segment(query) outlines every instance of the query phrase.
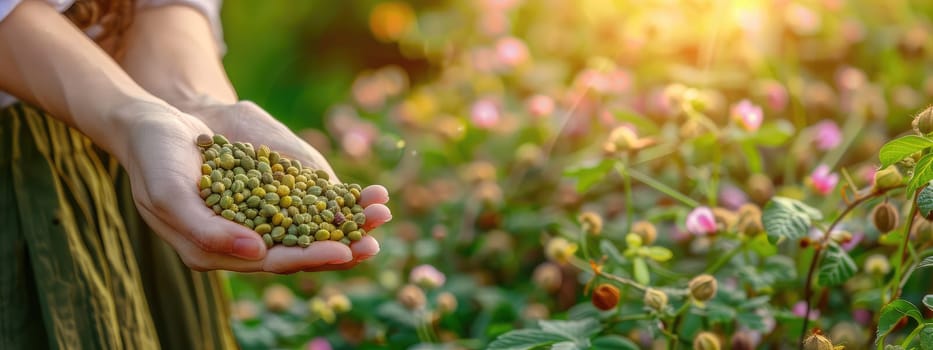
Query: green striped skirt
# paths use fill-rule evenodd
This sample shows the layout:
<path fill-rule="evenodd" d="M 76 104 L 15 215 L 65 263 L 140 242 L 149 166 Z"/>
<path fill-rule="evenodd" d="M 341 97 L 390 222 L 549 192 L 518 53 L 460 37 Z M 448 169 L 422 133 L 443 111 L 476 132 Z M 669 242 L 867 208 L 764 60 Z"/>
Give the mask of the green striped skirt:
<path fill-rule="evenodd" d="M 195 272 L 187 268 L 172 249 L 148 228 L 135 210 L 127 177 L 114 160 L 93 146 L 87 137 L 35 108 L 22 103 L 0 110 L 0 272 L 0 349 L 66 348 L 87 349 L 236 349 L 228 318 L 228 306 L 220 274 Z"/>

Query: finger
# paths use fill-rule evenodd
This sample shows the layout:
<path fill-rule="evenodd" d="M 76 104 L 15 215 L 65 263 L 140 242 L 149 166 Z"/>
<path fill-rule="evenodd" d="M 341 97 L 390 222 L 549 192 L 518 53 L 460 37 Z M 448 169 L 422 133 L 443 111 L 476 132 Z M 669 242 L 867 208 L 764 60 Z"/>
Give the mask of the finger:
<path fill-rule="evenodd" d="M 374 237 L 367 235 L 360 240 L 351 244 L 351 250 L 354 258 L 351 262 L 340 264 L 325 265 L 303 270 L 307 272 L 346 270 L 354 267 L 378 253 L 380 249 L 378 242 Z"/>
<path fill-rule="evenodd" d="M 345 244 L 334 241 L 316 241 L 306 248 L 278 246 L 270 249 L 263 266 L 264 271 L 279 273 L 290 273 L 314 268 L 325 265 L 333 265 L 346 263 L 353 261 L 353 255 L 350 248 Z"/>
<path fill-rule="evenodd" d="M 383 204 L 387 203 L 389 199 L 389 195 L 387 190 L 384 186 L 380 185 L 370 185 L 365 188 L 361 191 L 360 200 L 360 205 L 364 207 L 374 204 Z"/>
<path fill-rule="evenodd" d="M 261 271 L 262 267 L 262 261 L 248 260 L 241 259 L 228 255 L 204 252 L 197 244 L 188 240 L 186 236 L 178 232 L 171 226 L 161 220 L 147 208 L 140 206 L 139 209 L 140 214 L 151 228 L 176 251 L 185 264 L 192 269 L 199 271 L 207 271 L 220 269 L 239 272 L 254 272 Z"/>
<path fill-rule="evenodd" d="M 392 216 L 389 208 L 382 204 L 372 204 L 364 209 L 364 213 L 366 217 L 366 222 L 362 225 L 365 230 L 369 231 L 391 220 Z"/>

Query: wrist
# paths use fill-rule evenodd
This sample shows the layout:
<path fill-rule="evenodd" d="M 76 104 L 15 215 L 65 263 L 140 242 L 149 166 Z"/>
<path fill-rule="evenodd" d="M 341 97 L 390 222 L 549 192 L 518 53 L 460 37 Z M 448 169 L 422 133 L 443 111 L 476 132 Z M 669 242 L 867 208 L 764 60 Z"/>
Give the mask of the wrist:
<path fill-rule="evenodd" d="M 103 123 L 93 123 L 97 130 L 81 130 L 103 149 L 114 156 L 123 164 L 126 157 L 127 151 L 131 149 L 133 136 L 148 121 L 169 118 L 180 115 L 179 111 L 163 101 L 149 96 L 145 97 L 130 97 L 123 101 L 111 104 L 106 111 L 101 114 Z"/>

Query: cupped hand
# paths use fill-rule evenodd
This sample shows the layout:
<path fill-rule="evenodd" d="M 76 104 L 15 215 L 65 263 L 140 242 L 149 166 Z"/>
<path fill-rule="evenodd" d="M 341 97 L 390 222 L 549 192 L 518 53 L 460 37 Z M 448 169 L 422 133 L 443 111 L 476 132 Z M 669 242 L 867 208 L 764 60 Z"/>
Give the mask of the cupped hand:
<path fill-rule="evenodd" d="M 256 146 L 264 144 L 286 157 L 299 160 L 303 165 L 328 172 L 334 181 L 340 181 L 323 155 L 300 138 L 284 125 L 254 103 L 243 101 L 232 104 L 214 103 L 201 103 L 184 107 L 185 112 L 189 113 L 210 128 L 211 132 L 222 134 L 232 141 L 248 142 Z M 302 260 L 275 259 L 268 268 L 279 271 L 314 271 L 347 269 L 377 254 L 380 248 L 378 242 L 370 235 L 366 235 L 362 240 L 352 243 L 349 248 L 345 245 L 337 242 L 316 242 L 306 248 L 277 246 L 270 250 L 274 254 L 295 254 L 297 250 L 309 258 Z M 364 188 L 361 194 L 361 201 L 367 220 L 363 227 L 369 232 L 391 219 L 391 213 L 385 204 L 389 200 L 387 190 L 378 184 Z M 319 257 L 316 261 L 309 257 Z"/>

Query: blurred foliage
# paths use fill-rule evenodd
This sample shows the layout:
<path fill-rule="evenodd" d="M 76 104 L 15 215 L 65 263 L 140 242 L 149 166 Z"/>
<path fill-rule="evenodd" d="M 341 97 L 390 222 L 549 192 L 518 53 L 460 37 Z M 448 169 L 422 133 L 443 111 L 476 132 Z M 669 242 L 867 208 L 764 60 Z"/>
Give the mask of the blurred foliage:
<path fill-rule="evenodd" d="M 653 344 L 688 347 L 692 338 L 783 348 L 795 346 L 800 335 L 819 326 L 832 339 L 860 349 L 884 329 L 895 342 L 929 338 L 917 308 L 931 288 L 920 259 L 931 255 L 932 226 L 919 218 L 913 236 L 903 234 L 913 201 L 901 188 L 872 192 L 879 150 L 886 141 L 911 131 L 911 121 L 933 98 L 933 1 L 752 0 L 623 1 L 601 0 L 353 1 L 253 2 L 229 0 L 222 11 L 228 51 L 224 62 L 240 96 L 262 105 L 324 153 L 344 179 L 388 186 L 394 220 L 373 233 L 381 241 L 382 253 L 350 271 L 290 275 L 231 275 L 235 327 L 243 348 L 399 348 L 446 349 L 549 345 L 567 348 L 649 346 Z M 928 142 L 914 140 L 885 155 L 906 179 L 915 174 L 912 152 L 929 153 Z M 713 298 L 697 303 L 688 285 L 701 273 L 710 273 L 720 288 Z M 872 208 L 890 202 L 900 219 L 892 232 L 880 232 Z M 595 285 L 619 288 L 615 305 L 610 292 L 591 302 Z M 670 300 L 644 299 L 646 286 L 664 291 Z M 870 194 L 849 211 L 856 188 Z M 340 313 L 337 296 L 347 296 L 353 307 Z M 914 319 L 909 327 L 895 325 L 902 313 Z M 812 281 L 810 321 L 804 321 Z"/>

